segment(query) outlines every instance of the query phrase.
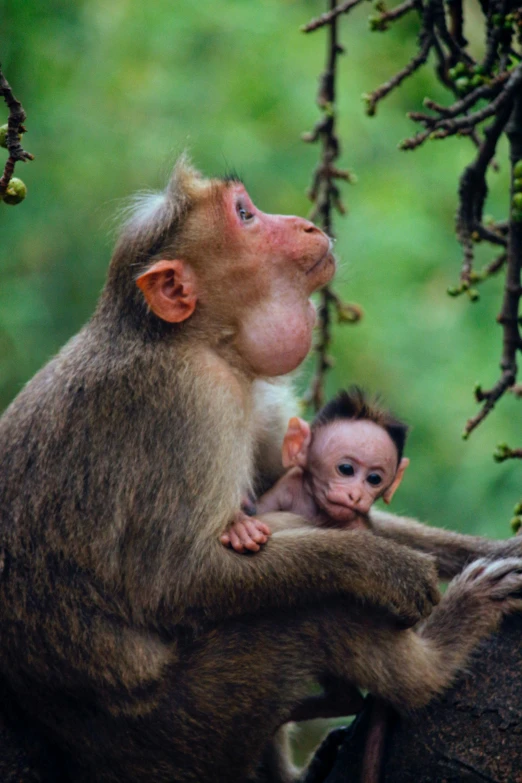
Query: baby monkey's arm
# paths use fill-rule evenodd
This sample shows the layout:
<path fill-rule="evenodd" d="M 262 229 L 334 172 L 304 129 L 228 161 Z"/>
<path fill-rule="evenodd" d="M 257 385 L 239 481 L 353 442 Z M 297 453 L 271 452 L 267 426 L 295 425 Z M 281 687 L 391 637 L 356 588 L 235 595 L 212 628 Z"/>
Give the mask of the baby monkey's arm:
<path fill-rule="evenodd" d="M 224 533 L 220 536 L 220 540 L 223 545 L 232 547 L 236 551 L 241 553 L 245 551 L 256 552 L 260 550 L 262 544 L 266 543 L 271 533 L 269 526 L 254 517 L 250 517 L 241 510 L 239 510 Z"/>
<path fill-rule="evenodd" d="M 232 547 L 236 551 L 242 553 L 246 551 L 255 552 L 259 551 L 262 544 L 266 543 L 271 533 L 269 526 L 260 520 L 247 514 L 242 510 L 237 513 L 224 533 L 220 536 L 220 540 L 223 545 Z M 270 490 L 262 495 L 257 502 L 255 513 L 264 513 L 272 511 L 291 511 L 293 494 L 290 485 L 293 479 L 288 475 L 293 472 L 288 470 Z"/>

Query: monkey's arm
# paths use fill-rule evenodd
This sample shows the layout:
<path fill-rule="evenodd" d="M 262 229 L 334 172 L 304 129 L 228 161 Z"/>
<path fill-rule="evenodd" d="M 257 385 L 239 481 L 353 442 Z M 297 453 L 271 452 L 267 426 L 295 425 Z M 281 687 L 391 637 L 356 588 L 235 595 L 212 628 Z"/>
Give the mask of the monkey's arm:
<path fill-rule="evenodd" d="M 214 622 L 238 615 L 256 613 L 275 608 L 282 610 L 318 603 L 329 597 L 344 597 L 348 602 L 361 601 L 367 602 L 389 613 L 403 625 L 410 626 L 429 614 L 439 599 L 435 570 L 432 559 L 394 543 L 382 540 L 365 531 L 345 531 L 305 526 L 299 517 L 281 513 L 262 516 L 274 532 L 265 549 L 253 555 L 237 554 L 221 545 L 217 539 L 212 539 L 212 551 L 200 548 L 182 559 L 184 564 L 165 587 L 167 605 L 172 608 L 172 620 L 177 613 L 175 608 L 187 606 L 189 614 L 202 615 Z"/>
<path fill-rule="evenodd" d="M 516 538 L 505 540 L 498 540 L 466 535 L 422 524 L 411 518 L 398 516 L 385 512 L 372 510 L 370 514 L 373 531 L 376 535 L 434 556 L 441 579 L 449 579 L 460 573 L 467 563 L 481 556 L 500 557 L 520 556 L 522 552 L 522 540 Z"/>
<path fill-rule="evenodd" d="M 283 475 L 273 487 L 262 495 L 257 501 L 256 506 L 256 514 L 262 514 L 277 511 L 288 511 L 292 510 L 295 484 L 294 469 L 289 471 Z"/>
<path fill-rule="evenodd" d="M 226 546 L 230 546 L 237 552 L 242 552 L 247 551 L 256 552 L 260 550 L 262 544 L 265 544 L 271 534 L 270 528 L 263 522 L 240 511 L 234 518 L 231 524 L 220 537 L 221 543 Z"/>
<path fill-rule="evenodd" d="M 235 516 L 231 523 L 220 537 L 221 543 L 226 546 L 230 546 L 237 552 L 241 553 L 247 551 L 256 552 L 260 550 L 262 544 L 266 544 L 271 531 L 267 524 L 256 518 L 258 514 L 276 511 L 291 511 L 293 497 L 292 486 L 295 482 L 290 475 L 291 471 L 288 471 L 273 487 L 262 495 L 257 502 L 251 502 L 251 508 L 248 512 L 249 516 L 242 510 Z"/>

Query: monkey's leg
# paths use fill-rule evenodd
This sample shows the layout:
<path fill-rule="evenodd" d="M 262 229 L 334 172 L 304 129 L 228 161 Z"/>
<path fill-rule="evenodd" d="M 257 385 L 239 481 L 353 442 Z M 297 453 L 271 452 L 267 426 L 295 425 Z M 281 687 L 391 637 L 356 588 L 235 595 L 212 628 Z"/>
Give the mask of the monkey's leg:
<path fill-rule="evenodd" d="M 365 628 L 365 618 L 361 616 L 359 625 L 354 622 L 351 627 L 354 637 L 351 646 L 353 652 L 349 663 L 353 680 L 359 686 L 383 698 L 401 711 L 414 709 L 424 705 L 450 685 L 459 671 L 465 666 L 478 642 L 496 630 L 504 614 L 522 610 L 522 560 L 515 557 L 496 561 L 476 560 L 451 582 L 439 605 L 417 631 L 409 629 L 397 632 L 387 624 Z M 335 623 L 330 619 L 330 628 Z M 342 636 L 336 642 L 342 643 Z"/>
<path fill-rule="evenodd" d="M 69 752 L 70 774 L 75 783 L 163 783 L 239 783 L 268 781 L 269 747 L 281 726 L 290 719 L 294 707 L 306 698 L 309 680 L 331 675 L 358 684 L 405 711 L 424 705 L 451 683 L 460 667 L 465 665 L 475 644 L 498 626 L 502 614 L 522 607 L 522 601 L 513 597 L 522 587 L 522 560 L 511 560 L 473 563 L 452 584 L 420 632 L 396 629 L 384 613 L 343 602 L 296 611 L 244 617 L 222 624 L 183 646 L 178 658 L 165 667 L 158 683 L 144 682 L 141 689 L 116 691 L 111 704 L 109 692 L 92 705 L 93 693 L 64 701 L 71 714 L 54 728 L 61 746 Z M 288 783 L 275 772 L 271 779 L 275 783 Z M 152 687 L 158 698 L 146 703 Z"/>
<path fill-rule="evenodd" d="M 422 524 L 411 518 L 401 517 L 385 512 L 372 510 L 370 515 L 372 531 L 379 536 L 410 547 L 419 551 L 435 556 L 440 576 L 444 579 L 449 579 L 455 576 L 470 562 L 479 557 L 488 556 L 493 558 L 522 556 L 522 536 L 505 540 L 498 540 L 466 535 Z"/>

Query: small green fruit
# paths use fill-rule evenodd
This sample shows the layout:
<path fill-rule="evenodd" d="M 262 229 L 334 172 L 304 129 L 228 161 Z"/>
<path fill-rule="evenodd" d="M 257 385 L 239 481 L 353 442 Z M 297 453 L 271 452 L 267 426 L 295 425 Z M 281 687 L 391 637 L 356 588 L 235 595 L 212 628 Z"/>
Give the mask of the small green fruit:
<path fill-rule="evenodd" d="M 376 107 L 373 103 L 371 94 L 367 93 L 362 95 L 362 99 L 365 104 L 365 111 L 368 116 L 375 116 L 376 112 Z"/>
<path fill-rule="evenodd" d="M 0 147 L 7 148 L 7 142 L 8 124 L 7 124 L 0 126 Z M 21 137 L 21 134 L 18 134 L 18 138 L 20 141 Z"/>
<path fill-rule="evenodd" d="M 522 178 L 522 159 L 516 162 L 513 169 L 513 173 L 515 178 Z"/>
<path fill-rule="evenodd" d="M 476 74 L 476 75 L 472 77 L 471 82 L 470 82 L 472 87 L 476 88 L 481 86 L 482 84 L 483 86 L 484 81 L 483 77 L 480 75 Z"/>
<path fill-rule="evenodd" d="M 522 193 L 516 192 L 513 196 L 512 204 L 515 209 L 522 210 Z"/>
<path fill-rule="evenodd" d="M 24 200 L 27 194 L 27 188 L 23 181 L 17 178 L 12 178 L 9 183 L 3 198 L 4 203 L 11 205 L 15 205 Z"/>
<path fill-rule="evenodd" d="M 478 291 L 476 289 L 470 288 L 467 292 L 470 301 L 475 302 L 479 300 L 480 299 L 480 295 Z"/>
<path fill-rule="evenodd" d="M 493 454 L 494 461 L 498 462 L 502 462 L 509 458 L 511 451 L 510 447 L 505 443 L 501 443 L 497 445 L 497 446 Z"/>
<path fill-rule="evenodd" d="M 512 221 L 517 223 L 522 222 L 522 210 L 516 209 L 512 209 L 511 214 Z"/>
<path fill-rule="evenodd" d="M 513 184 L 513 189 L 518 192 L 522 191 L 522 178 L 515 178 Z"/>
<path fill-rule="evenodd" d="M 511 519 L 510 524 L 512 530 L 516 535 L 522 526 L 522 517 L 520 516 L 515 516 L 515 517 Z"/>
<path fill-rule="evenodd" d="M 470 80 L 466 77 L 463 76 L 456 79 L 455 84 L 456 89 L 460 93 L 464 93 L 468 91 L 470 86 Z"/>
<path fill-rule="evenodd" d="M 466 65 L 462 62 L 460 61 L 455 65 L 454 70 L 456 75 L 466 74 L 467 73 L 467 69 Z"/>
<path fill-rule="evenodd" d="M 383 17 L 377 16 L 371 16 L 368 18 L 369 26 L 371 31 L 386 31 L 387 27 L 386 21 L 381 18 Z"/>

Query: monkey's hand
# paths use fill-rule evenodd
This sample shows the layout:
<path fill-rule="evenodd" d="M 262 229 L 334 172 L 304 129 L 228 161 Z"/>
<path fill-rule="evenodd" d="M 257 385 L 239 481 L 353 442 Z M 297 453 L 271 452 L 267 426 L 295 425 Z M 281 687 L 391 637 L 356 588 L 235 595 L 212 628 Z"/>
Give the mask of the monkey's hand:
<path fill-rule="evenodd" d="M 227 530 L 220 536 L 220 540 L 223 545 L 231 547 L 237 552 L 242 553 L 246 551 L 257 552 L 260 550 L 262 544 L 266 543 L 271 533 L 270 527 L 265 523 L 252 517 L 248 516 L 242 511 L 238 511 Z"/>
<path fill-rule="evenodd" d="M 438 608 L 443 610 L 448 602 L 461 603 L 467 602 L 466 611 L 470 615 L 472 611 L 471 606 L 478 605 L 481 613 L 486 622 L 492 619 L 497 622 L 503 614 L 522 611 L 522 559 L 513 557 L 500 560 L 489 560 L 485 558 L 481 558 L 468 565 L 460 575 L 450 582 L 445 596 L 444 605 Z"/>

